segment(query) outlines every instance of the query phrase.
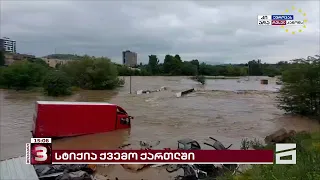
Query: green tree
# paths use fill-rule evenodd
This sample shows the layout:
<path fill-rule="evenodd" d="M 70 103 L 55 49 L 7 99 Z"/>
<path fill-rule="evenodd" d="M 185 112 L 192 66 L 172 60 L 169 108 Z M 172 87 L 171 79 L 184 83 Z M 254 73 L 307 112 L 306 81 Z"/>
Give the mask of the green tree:
<path fill-rule="evenodd" d="M 175 55 L 174 57 L 171 55 L 166 55 L 164 60 L 163 67 L 164 73 L 168 74 L 169 75 L 181 75 L 182 71 L 182 65 L 183 63 L 179 55 Z"/>
<path fill-rule="evenodd" d="M 180 55 L 176 54 L 174 57 L 176 60 L 182 62 Z"/>
<path fill-rule="evenodd" d="M 194 65 L 195 65 L 197 69 L 197 74 L 199 72 L 200 64 L 198 60 L 196 59 L 193 60 L 189 62 Z"/>
<path fill-rule="evenodd" d="M 260 59 L 256 60 L 258 61 L 254 60 L 248 62 L 249 70 L 249 75 L 254 76 L 259 76 L 263 75 L 261 63 L 261 60 Z"/>
<path fill-rule="evenodd" d="M 3 51 L 1 49 L 0 52 L 0 66 L 4 66 L 5 64 L 5 56 Z"/>
<path fill-rule="evenodd" d="M 14 75 L 13 75 L 12 71 L 9 70 L 9 68 L 0 67 L 0 85 L 2 88 L 6 88 L 11 89 L 12 87 Z"/>
<path fill-rule="evenodd" d="M 81 88 L 85 89 L 98 90 L 107 89 L 111 89 L 115 88 L 120 85 L 119 82 L 117 67 L 107 58 L 97 58 L 86 56 L 79 60 L 73 61 L 64 65 L 62 65 L 60 69 L 66 73 L 66 74 L 72 78 L 72 84 Z"/>
<path fill-rule="evenodd" d="M 281 78 L 284 83 L 280 91 L 280 94 L 278 98 L 279 102 L 279 107 L 287 112 L 292 113 L 304 115 L 316 116 L 320 116 L 320 59 L 317 55 L 315 59 L 310 57 L 306 60 L 302 59 L 293 60 L 293 63 L 289 66 L 287 66 L 287 70 L 284 71 Z"/>
<path fill-rule="evenodd" d="M 44 67 L 49 69 L 50 68 L 52 67 L 48 66 L 50 65 L 46 63 L 43 59 L 39 58 L 34 58 L 30 59 L 27 59 L 28 61 L 36 64 L 42 65 Z"/>
<path fill-rule="evenodd" d="M 191 62 L 186 62 L 188 61 L 184 62 L 183 63 L 181 70 L 182 75 L 193 76 L 197 74 L 197 66 L 192 64 Z"/>
<path fill-rule="evenodd" d="M 156 55 L 150 55 L 149 57 L 148 68 L 151 74 L 155 75 L 159 73 L 159 60 Z"/>
<path fill-rule="evenodd" d="M 13 88 L 17 90 L 23 90 L 32 87 L 38 87 L 42 82 L 43 78 L 46 74 L 48 70 L 48 69 L 43 66 L 39 64 L 33 63 L 28 62 L 30 61 L 18 61 L 9 66 L 3 70 L 2 75 L 3 77 L 1 81 L 1 85 L 6 87 L 9 88 Z"/>
<path fill-rule="evenodd" d="M 173 60 L 174 62 L 174 57 L 170 55 L 166 55 L 164 59 L 163 67 L 164 73 L 169 74 L 170 74 L 172 70 Z"/>
<path fill-rule="evenodd" d="M 199 74 L 204 75 L 210 75 L 211 71 L 209 66 L 207 66 L 204 62 L 200 64 L 199 67 Z"/>
<path fill-rule="evenodd" d="M 182 75 L 182 69 L 183 63 L 180 56 L 178 54 L 174 56 L 173 60 L 170 74 L 173 75 Z"/>
<path fill-rule="evenodd" d="M 134 70 L 130 69 L 128 66 L 124 65 L 115 64 L 115 65 L 117 68 L 118 74 L 121 76 L 131 76 L 136 75 Z"/>
<path fill-rule="evenodd" d="M 49 96 L 56 96 L 69 95 L 72 93 L 71 88 L 71 80 L 66 73 L 63 72 L 58 70 L 53 70 L 48 73 L 43 82 L 43 84 L 44 92 Z"/>

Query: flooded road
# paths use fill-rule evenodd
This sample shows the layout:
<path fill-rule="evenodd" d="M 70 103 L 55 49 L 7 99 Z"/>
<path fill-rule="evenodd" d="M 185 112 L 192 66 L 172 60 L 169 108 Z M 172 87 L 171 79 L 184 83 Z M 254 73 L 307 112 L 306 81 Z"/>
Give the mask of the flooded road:
<path fill-rule="evenodd" d="M 0 158 L 3 159 L 25 154 L 25 143 L 30 141 L 32 117 L 34 110 L 34 101 L 39 100 L 56 100 L 75 101 L 108 102 L 117 104 L 124 108 L 129 114 L 135 118 L 132 122 L 132 127 L 130 131 L 125 130 L 99 134 L 76 137 L 58 140 L 53 143 L 53 148 L 58 149 L 102 149 L 115 148 L 124 143 L 130 143 L 137 144 L 139 140 L 152 141 L 161 140 L 159 147 L 176 147 L 179 139 L 188 137 L 198 140 L 201 144 L 208 136 L 212 136 L 226 144 L 232 143 L 234 149 L 239 148 L 242 138 L 263 138 L 271 132 L 283 127 L 290 129 L 312 131 L 320 129 L 319 124 L 304 118 L 283 115 L 283 111 L 276 108 L 275 103 L 276 91 L 279 86 L 275 85 L 275 79 L 270 79 L 269 85 L 261 85 L 258 78 L 250 77 L 250 81 L 224 80 L 207 80 L 207 85 L 204 87 L 185 77 L 132 77 L 132 90 L 133 94 L 129 94 L 129 77 L 127 77 L 125 86 L 116 91 L 79 91 L 68 97 L 56 99 L 44 96 L 40 93 L 32 93 L 0 90 L 1 146 Z M 157 89 L 165 85 L 169 90 L 154 93 L 138 95 L 134 94 L 137 90 L 146 89 Z M 176 98 L 174 93 L 193 87 L 198 91 L 182 98 Z M 234 90 L 247 90 L 247 93 L 236 94 Z"/>

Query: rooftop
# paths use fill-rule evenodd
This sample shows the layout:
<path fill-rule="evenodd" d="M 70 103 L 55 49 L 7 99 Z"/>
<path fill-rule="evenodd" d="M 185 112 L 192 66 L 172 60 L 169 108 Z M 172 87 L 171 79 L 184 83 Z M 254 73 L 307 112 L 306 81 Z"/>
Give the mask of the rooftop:
<path fill-rule="evenodd" d="M 14 40 L 13 40 L 7 37 L 2 37 L 4 38 L 0 38 L 5 40 L 16 41 Z"/>
<path fill-rule="evenodd" d="M 26 164 L 26 159 L 27 158 L 19 156 L 21 157 L 18 157 L 1 161 L 0 168 L 1 172 L 0 175 L 0 179 L 11 180 L 39 180 L 39 179 L 33 166 L 34 165 Z"/>
<path fill-rule="evenodd" d="M 113 104 L 102 102 L 73 102 L 57 101 L 37 101 L 37 104 L 46 104 L 61 105 L 115 105 Z"/>

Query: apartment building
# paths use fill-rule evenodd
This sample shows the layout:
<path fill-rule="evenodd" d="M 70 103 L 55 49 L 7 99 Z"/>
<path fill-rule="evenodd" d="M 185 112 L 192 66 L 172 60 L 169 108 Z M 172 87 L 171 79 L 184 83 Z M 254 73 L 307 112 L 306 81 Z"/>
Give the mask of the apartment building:
<path fill-rule="evenodd" d="M 4 37 L 0 39 L 0 50 L 2 50 L 6 52 L 15 53 L 16 53 L 16 41 L 6 37 Z"/>
<path fill-rule="evenodd" d="M 123 64 L 129 66 L 129 67 L 133 67 L 137 66 L 137 53 L 129 51 L 130 50 L 125 50 L 127 51 L 123 51 L 122 54 Z"/>

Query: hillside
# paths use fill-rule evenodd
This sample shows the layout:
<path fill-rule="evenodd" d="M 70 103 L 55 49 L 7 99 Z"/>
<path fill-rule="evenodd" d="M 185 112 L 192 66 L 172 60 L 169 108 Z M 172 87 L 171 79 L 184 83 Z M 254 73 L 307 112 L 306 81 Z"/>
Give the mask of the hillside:
<path fill-rule="evenodd" d="M 81 58 L 83 56 L 81 56 L 74 54 L 51 54 L 46 56 L 45 56 L 42 58 L 55 59 L 67 60 L 69 59 L 76 60 Z"/>

